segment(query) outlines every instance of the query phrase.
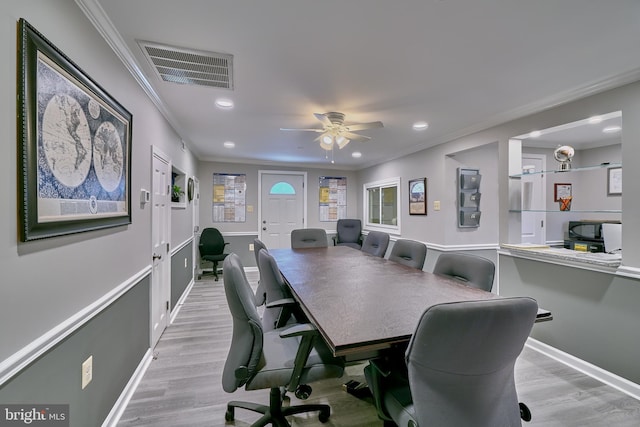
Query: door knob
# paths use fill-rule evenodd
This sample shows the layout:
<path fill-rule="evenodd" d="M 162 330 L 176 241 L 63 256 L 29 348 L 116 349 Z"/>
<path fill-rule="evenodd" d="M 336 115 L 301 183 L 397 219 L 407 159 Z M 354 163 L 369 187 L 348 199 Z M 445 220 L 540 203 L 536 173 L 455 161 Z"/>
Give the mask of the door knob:
<path fill-rule="evenodd" d="M 154 253 L 153 256 L 153 261 L 158 260 L 156 259 L 160 259 L 163 257 L 160 255 L 158 255 Z"/>
<path fill-rule="evenodd" d="M 265 231 L 268 229 L 265 227 L 263 227 L 262 230 Z"/>

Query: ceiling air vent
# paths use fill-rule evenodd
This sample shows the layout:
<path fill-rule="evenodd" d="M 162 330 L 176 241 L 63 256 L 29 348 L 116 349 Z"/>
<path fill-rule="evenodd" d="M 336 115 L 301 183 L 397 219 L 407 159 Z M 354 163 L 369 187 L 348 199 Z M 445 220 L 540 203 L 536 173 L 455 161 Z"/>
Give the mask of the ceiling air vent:
<path fill-rule="evenodd" d="M 230 89 L 234 89 L 233 78 L 233 55 L 227 54 L 187 49 L 139 41 L 142 50 L 152 66 L 162 80 L 179 84 L 196 85 Z"/>

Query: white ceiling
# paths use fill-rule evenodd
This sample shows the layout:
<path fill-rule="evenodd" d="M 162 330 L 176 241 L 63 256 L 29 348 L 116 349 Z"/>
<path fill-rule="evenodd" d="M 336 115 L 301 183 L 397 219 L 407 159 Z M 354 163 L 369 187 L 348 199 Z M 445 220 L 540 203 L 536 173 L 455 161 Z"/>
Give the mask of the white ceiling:
<path fill-rule="evenodd" d="M 145 88 L 183 140 L 199 158 L 207 160 L 269 163 L 292 162 L 305 165 L 356 169 L 388 160 L 567 101 L 640 78 L 640 3 L 636 0 L 314 0 L 75 0 Z M 160 81 L 143 56 L 138 40 L 197 50 L 233 54 L 235 86 L 233 90 L 182 85 Z M 358 132 L 373 138 L 369 143 L 353 141 L 342 150 L 336 150 L 334 167 L 325 158 L 325 153 L 314 140 L 317 134 L 306 132 L 284 132 L 279 129 L 321 127 L 312 114 L 338 110 L 346 114 L 345 123 L 383 121 L 384 128 Z M 227 111 L 214 107 L 214 99 L 221 97 L 232 99 L 236 107 Z M 413 121 L 426 120 L 430 128 L 420 133 L 411 129 Z M 235 149 L 223 148 L 224 141 L 235 141 Z M 364 154 L 359 160 L 350 156 L 354 150 Z"/>

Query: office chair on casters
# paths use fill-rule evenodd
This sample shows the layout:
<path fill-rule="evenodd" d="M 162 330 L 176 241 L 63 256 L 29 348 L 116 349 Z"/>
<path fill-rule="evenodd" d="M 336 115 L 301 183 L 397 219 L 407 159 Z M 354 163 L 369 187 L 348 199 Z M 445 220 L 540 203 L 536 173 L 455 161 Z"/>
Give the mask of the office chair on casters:
<path fill-rule="evenodd" d="M 291 245 L 292 249 L 307 248 L 328 247 L 327 235 L 325 229 L 315 228 L 308 228 L 304 229 L 294 229 L 291 233 Z"/>
<path fill-rule="evenodd" d="M 348 246 L 357 249 L 361 249 L 362 241 L 362 233 L 361 235 L 362 228 L 360 219 L 341 219 L 337 221 L 336 228 L 336 234 L 333 238 L 334 246 Z"/>
<path fill-rule="evenodd" d="M 215 281 L 218 281 L 218 263 L 226 258 L 228 254 L 224 252 L 225 247 L 228 243 L 224 242 L 224 238 L 218 229 L 214 228 L 204 228 L 200 237 L 198 246 L 201 259 L 205 261 L 213 262 L 213 271 L 210 273 L 203 272 L 201 276 L 208 274 L 213 274 Z"/>
<path fill-rule="evenodd" d="M 290 426 L 285 417 L 299 413 L 318 411 L 320 423 L 328 421 L 330 414 L 330 406 L 323 404 L 314 404 L 283 407 L 281 386 L 291 391 L 295 390 L 296 397 L 306 399 L 311 391 L 308 383 L 323 379 L 341 377 L 345 367 L 341 360 L 332 357 L 329 349 L 325 346 L 317 331 L 311 324 L 301 324 L 269 331 L 264 331 L 254 303 L 254 295 L 245 275 L 243 267 L 237 255 L 232 253 L 224 261 L 223 267 L 225 295 L 233 318 L 232 341 L 223 371 L 222 382 L 224 391 L 231 393 L 243 386 L 247 390 L 270 389 L 270 401 L 268 406 L 248 402 L 232 401 L 227 404 L 225 421 L 233 421 L 236 407 L 264 414 L 253 426 L 264 426 L 270 423 L 275 426 Z"/>
<path fill-rule="evenodd" d="M 362 246 L 361 251 L 365 252 L 378 257 L 384 258 L 388 245 L 390 239 L 389 234 L 384 232 L 374 231 L 370 231 L 365 238 Z"/>
<path fill-rule="evenodd" d="M 427 247 L 423 243 L 412 240 L 400 239 L 393 245 L 389 259 L 390 260 L 421 270 L 423 269 L 427 251 Z"/>
<path fill-rule="evenodd" d="M 390 369 L 373 360 L 365 369 L 365 375 L 373 393 L 379 417 L 386 421 L 393 421 L 399 426 L 441 426 L 508 427 L 521 426 L 521 419 L 530 420 L 530 414 L 526 405 L 518 402 L 514 378 L 514 367 L 528 337 L 536 317 L 537 305 L 535 300 L 525 297 L 498 299 L 437 304 L 427 309 L 421 317 L 405 353 L 406 368 L 404 381 Z"/>
<path fill-rule="evenodd" d="M 263 287 L 266 298 L 266 305 L 262 317 L 262 325 L 264 331 L 268 331 L 282 327 L 294 320 L 292 316 L 297 310 L 297 304 L 289 292 L 288 287 L 273 256 L 268 253 L 266 249 L 262 249 L 259 253 L 258 257 L 259 261 L 260 281 Z"/>
<path fill-rule="evenodd" d="M 493 286 L 495 271 L 495 264 L 491 261 L 485 258 L 470 254 L 456 253 L 442 253 L 438 258 L 434 267 L 433 273 L 439 275 L 451 278 L 471 287 L 481 289 L 490 292 Z"/>

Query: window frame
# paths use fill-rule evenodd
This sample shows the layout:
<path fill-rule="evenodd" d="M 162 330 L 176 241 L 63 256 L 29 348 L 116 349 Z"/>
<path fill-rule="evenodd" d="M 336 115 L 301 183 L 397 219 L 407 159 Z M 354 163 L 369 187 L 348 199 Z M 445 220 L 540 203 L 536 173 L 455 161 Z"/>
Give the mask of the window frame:
<path fill-rule="evenodd" d="M 364 229 L 382 231 L 392 234 L 401 235 L 402 199 L 401 177 L 393 177 L 385 179 L 366 183 L 363 184 L 363 205 Z M 378 188 L 379 190 L 380 197 L 382 197 L 382 188 L 396 187 L 396 204 L 397 220 L 396 225 L 378 224 L 369 222 L 369 190 Z M 380 204 L 380 219 L 382 222 L 382 201 Z"/>

